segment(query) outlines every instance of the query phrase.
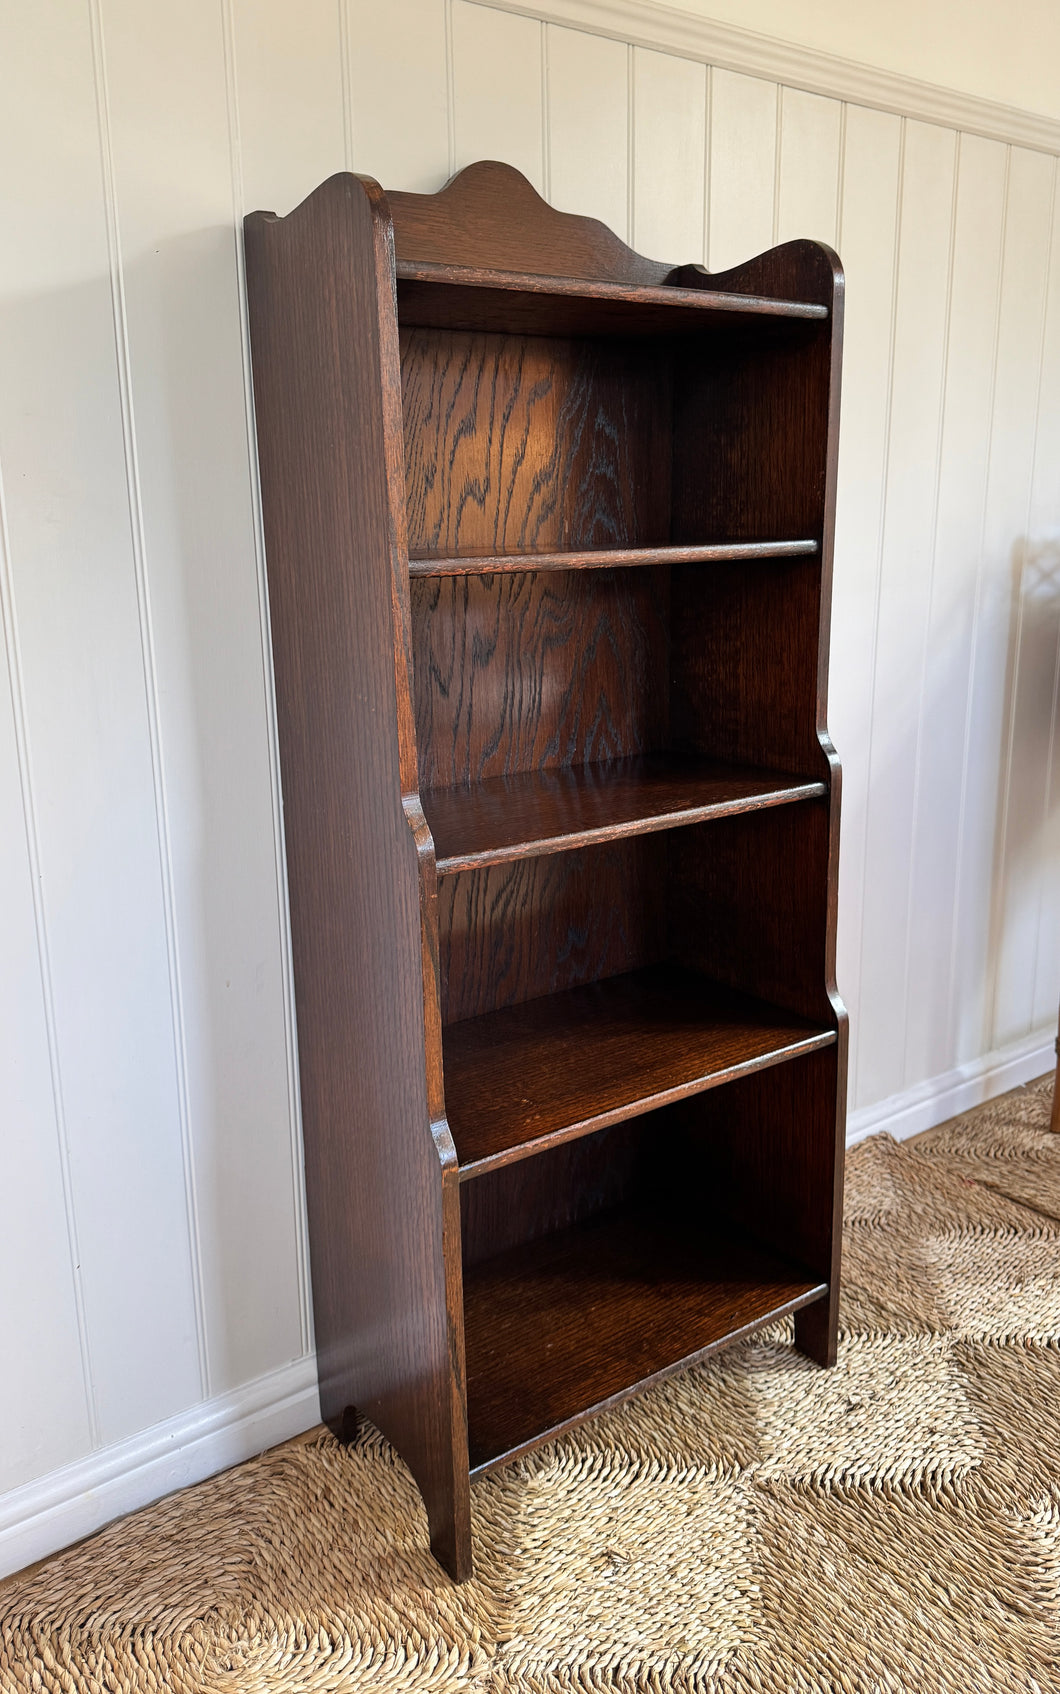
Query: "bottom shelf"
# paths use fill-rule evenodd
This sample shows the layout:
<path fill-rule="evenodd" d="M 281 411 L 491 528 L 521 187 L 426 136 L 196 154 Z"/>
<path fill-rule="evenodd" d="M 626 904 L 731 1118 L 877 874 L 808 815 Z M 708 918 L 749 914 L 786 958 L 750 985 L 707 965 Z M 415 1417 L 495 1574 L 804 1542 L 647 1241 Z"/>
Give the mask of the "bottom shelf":
<path fill-rule="evenodd" d="M 464 1269 L 464 1291 L 469 1447 L 471 1472 L 483 1471 L 722 1343 L 826 1295 L 828 1287 L 744 1240 L 712 1232 L 710 1241 L 691 1241 L 671 1216 L 625 1208 L 547 1236 Z"/>

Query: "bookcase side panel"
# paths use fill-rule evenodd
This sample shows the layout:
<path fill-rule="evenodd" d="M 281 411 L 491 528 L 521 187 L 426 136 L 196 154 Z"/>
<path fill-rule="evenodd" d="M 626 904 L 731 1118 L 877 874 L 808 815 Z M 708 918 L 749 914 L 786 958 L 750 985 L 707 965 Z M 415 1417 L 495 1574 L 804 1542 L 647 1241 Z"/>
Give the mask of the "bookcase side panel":
<path fill-rule="evenodd" d="M 247 269 L 291 911 L 316 1339 L 322 1413 L 337 1428 L 351 1404 L 374 1420 L 407 1460 L 425 1496 L 435 1551 L 456 1575 L 470 1571 L 469 1489 L 463 1399 L 456 1162 L 440 1106 L 436 943 L 432 939 L 433 851 L 408 774 L 416 769 L 411 714 L 399 418 L 385 391 L 398 366 L 387 204 L 376 186 L 346 175 L 328 182 L 287 220 L 255 215 L 247 223 Z"/>

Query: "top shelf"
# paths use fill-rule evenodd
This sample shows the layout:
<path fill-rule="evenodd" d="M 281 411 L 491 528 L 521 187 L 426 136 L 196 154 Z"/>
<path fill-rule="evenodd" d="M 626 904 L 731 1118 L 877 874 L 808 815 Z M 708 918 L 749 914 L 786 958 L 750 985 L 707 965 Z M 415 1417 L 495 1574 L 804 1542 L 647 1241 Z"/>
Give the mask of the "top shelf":
<path fill-rule="evenodd" d="M 682 287 L 629 285 L 406 260 L 397 262 L 397 296 L 399 321 L 406 326 L 555 335 L 650 335 L 697 334 L 765 320 L 820 320 L 829 318 L 829 309 L 821 304 Z"/>

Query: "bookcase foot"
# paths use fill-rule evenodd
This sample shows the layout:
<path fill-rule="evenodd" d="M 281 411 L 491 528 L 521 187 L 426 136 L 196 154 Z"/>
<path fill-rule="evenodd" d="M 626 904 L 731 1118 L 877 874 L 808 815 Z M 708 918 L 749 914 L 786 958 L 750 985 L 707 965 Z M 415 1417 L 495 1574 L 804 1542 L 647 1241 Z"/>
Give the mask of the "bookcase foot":
<path fill-rule="evenodd" d="M 439 1501 L 428 1501 L 428 1515 L 431 1554 L 457 1585 L 467 1581 L 473 1575 L 473 1564 L 469 1498 L 464 1502 L 450 1497 Z"/>
<path fill-rule="evenodd" d="M 796 1349 L 823 1367 L 830 1368 L 836 1363 L 837 1351 L 837 1315 L 834 1310 L 832 1299 L 822 1299 L 796 1312 L 794 1325 Z"/>
<path fill-rule="evenodd" d="M 347 1405 L 342 1412 L 325 1419 L 326 1425 L 338 1441 L 344 1445 L 352 1445 L 357 1439 L 364 1425 L 364 1417 L 354 1405 Z"/>

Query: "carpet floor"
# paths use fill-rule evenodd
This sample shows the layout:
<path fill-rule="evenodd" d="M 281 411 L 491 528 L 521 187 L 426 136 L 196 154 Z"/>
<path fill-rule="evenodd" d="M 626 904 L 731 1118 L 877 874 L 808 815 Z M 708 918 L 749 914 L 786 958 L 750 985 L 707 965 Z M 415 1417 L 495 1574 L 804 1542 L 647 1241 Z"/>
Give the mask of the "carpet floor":
<path fill-rule="evenodd" d="M 404 1466 L 372 1431 L 347 1450 L 319 1432 L 147 1509 L 0 1588 L 0 1688 L 7 1691 L 172 1691 L 200 1694 L 474 1689 L 484 1694 L 858 1694 L 1060 1690 L 1060 1138 L 1048 1135 L 1049 1083 L 1022 1089 L 911 1144 L 876 1136 L 849 1154 L 841 1362 L 825 1373 L 792 1352 L 780 1327 L 688 1371 L 474 1485 L 476 1580 L 455 1588 L 427 1556 L 424 1512 Z"/>

